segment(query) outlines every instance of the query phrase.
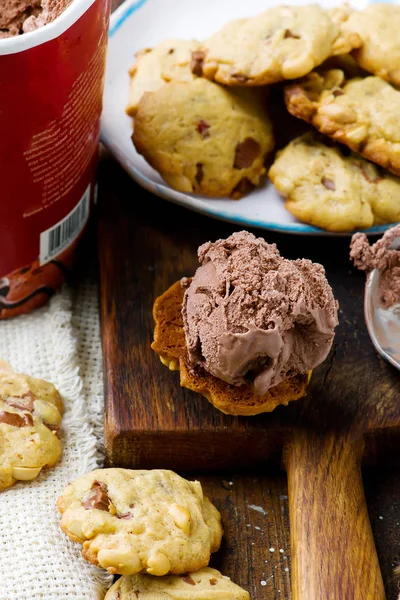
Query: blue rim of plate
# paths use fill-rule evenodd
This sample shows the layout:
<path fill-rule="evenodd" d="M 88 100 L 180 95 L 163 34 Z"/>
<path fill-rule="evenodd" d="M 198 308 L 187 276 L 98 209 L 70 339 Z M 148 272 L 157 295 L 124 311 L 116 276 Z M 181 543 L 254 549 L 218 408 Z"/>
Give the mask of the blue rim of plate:
<path fill-rule="evenodd" d="M 391 227 L 395 226 L 397 223 L 376 226 L 362 230 L 355 230 L 352 232 L 328 232 L 322 229 L 301 223 L 297 223 L 282 225 L 273 222 L 259 221 L 255 219 L 249 219 L 224 212 L 220 210 L 212 210 L 212 208 L 189 205 L 185 202 L 169 195 L 170 188 L 153 182 L 136 168 L 131 165 L 129 168 L 129 173 L 134 172 L 137 180 L 147 189 L 152 192 L 186 208 L 218 219 L 248 226 L 258 228 L 284 233 L 290 233 L 320 235 L 335 237 L 349 236 L 358 231 L 361 231 L 366 234 L 378 235 L 384 232 Z M 111 15 L 109 31 L 109 37 L 112 38 L 124 23 L 128 19 L 136 12 L 142 8 L 149 0 L 127 0 Z M 175 191 L 179 196 L 186 197 L 186 195 Z M 102 136 L 102 141 L 107 145 L 106 140 Z M 128 169 L 125 164 L 126 171 Z"/>

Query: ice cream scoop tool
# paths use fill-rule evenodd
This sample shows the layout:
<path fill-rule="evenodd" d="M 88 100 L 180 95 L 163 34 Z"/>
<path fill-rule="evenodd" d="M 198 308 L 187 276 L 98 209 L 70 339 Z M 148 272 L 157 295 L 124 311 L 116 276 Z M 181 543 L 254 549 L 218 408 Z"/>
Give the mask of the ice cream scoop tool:
<path fill-rule="evenodd" d="M 379 269 L 374 269 L 368 276 L 365 291 L 364 307 L 366 324 L 372 341 L 377 351 L 382 357 L 399 370 L 400 370 L 400 298 L 398 303 L 388 308 L 381 305 L 379 292 L 381 275 Z M 392 243 L 391 248 L 400 250 L 400 237 L 396 237 Z"/>

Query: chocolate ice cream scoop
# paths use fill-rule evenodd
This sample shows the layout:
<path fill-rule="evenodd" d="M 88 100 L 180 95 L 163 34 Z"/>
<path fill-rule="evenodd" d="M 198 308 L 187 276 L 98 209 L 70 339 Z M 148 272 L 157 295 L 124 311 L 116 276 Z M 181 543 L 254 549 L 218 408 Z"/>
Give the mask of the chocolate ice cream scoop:
<path fill-rule="evenodd" d="M 261 395 L 284 380 L 309 371 L 321 363 L 329 353 L 334 337 L 334 329 L 338 323 L 336 302 L 322 266 L 305 259 L 289 260 L 282 257 L 275 244 L 270 244 L 243 230 L 215 243 L 208 242 L 199 248 L 198 255 L 201 264 L 190 283 L 187 279 L 182 282 L 186 289 L 182 309 L 189 366 L 193 369 L 203 369 L 225 382 L 237 386 L 247 383 L 253 384 L 256 394 Z"/>
<path fill-rule="evenodd" d="M 400 224 L 385 232 L 382 238 L 370 247 L 367 235 L 361 233 L 357 233 L 352 236 L 350 257 L 357 268 L 368 272 L 376 269 L 380 270 L 379 290 L 381 303 L 386 308 L 400 302 L 400 250 L 392 246 L 394 241 L 399 240 L 394 246 L 400 247 Z"/>
<path fill-rule="evenodd" d="M 352 236 L 350 257 L 357 268 L 368 272 L 365 294 L 364 308 L 366 325 L 372 341 L 378 353 L 400 371 L 400 224 L 387 231 L 381 239 L 371 246 L 365 234 L 358 233 Z"/>

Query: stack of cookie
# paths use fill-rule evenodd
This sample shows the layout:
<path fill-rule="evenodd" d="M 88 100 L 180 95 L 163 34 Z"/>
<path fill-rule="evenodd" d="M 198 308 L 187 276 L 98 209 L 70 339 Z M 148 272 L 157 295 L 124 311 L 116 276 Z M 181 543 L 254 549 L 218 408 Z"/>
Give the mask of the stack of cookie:
<path fill-rule="evenodd" d="M 222 537 L 221 516 L 216 508 L 203 494 L 201 485 L 198 481 L 190 482 L 168 470 L 137 471 L 114 468 L 94 471 L 69 484 L 57 502 L 62 515 L 61 528 L 74 541 L 83 544 L 82 556 L 92 563 L 106 569 L 111 573 L 124 575 L 110 588 L 104 600 L 162 600 L 182 598 L 223 598 L 227 600 L 250 600 L 249 594 L 219 572 L 208 567 L 211 554 L 219 549 Z"/>
<path fill-rule="evenodd" d="M 328 11 L 316 5 L 274 7 L 255 17 L 232 21 L 205 42 L 169 40 L 154 48 L 140 51 L 132 68 L 128 114 L 135 118 L 133 141 L 136 148 L 173 188 L 183 192 L 215 197 L 240 198 L 262 183 L 274 150 L 274 137 L 268 105 L 270 88 L 283 87 L 285 104 L 291 114 L 314 126 L 320 133 L 308 131 L 278 153 L 268 173 L 279 192 L 287 198 L 286 207 L 299 219 L 331 231 L 347 231 L 400 220 L 400 137 L 397 113 L 400 109 L 400 47 L 396 41 L 400 15 L 400 6 L 373 4 L 361 12 L 342 6 Z M 283 112 L 274 125 L 275 130 L 293 128 Z M 345 146 L 332 144 L 332 140 Z"/>

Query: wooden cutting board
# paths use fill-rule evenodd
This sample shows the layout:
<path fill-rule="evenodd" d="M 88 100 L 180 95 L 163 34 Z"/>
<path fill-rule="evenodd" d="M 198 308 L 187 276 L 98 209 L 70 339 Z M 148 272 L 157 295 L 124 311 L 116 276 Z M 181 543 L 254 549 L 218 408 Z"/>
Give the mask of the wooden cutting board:
<path fill-rule="evenodd" d="M 288 258 L 306 257 L 325 265 L 328 278 L 340 303 L 340 322 L 331 355 L 313 374 L 307 397 L 287 407 L 279 407 L 272 413 L 249 418 L 225 416 L 201 397 L 179 387 L 179 374 L 166 370 L 150 347 L 153 329 L 152 306 L 154 299 L 179 278 L 192 274 L 197 266 L 196 249 L 204 241 L 225 237 L 240 228 L 200 216 L 156 198 L 132 183 L 112 161 L 104 161 L 101 168 L 99 246 L 102 332 L 106 407 L 105 418 L 105 444 L 109 465 L 145 468 L 161 467 L 186 472 L 252 471 L 261 474 L 268 468 L 284 465 L 288 473 L 289 509 L 291 526 L 292 596 L 293 600 L 379 600 L 385 597 L 364 496 L 360 466 L 362 458 L 367 466 L 398 465 L 400 444 L 400 374 L 378 357 L 369 339 L 363 316 L 364 276 L 353 270 L 348 259 L 349 238 L 321 238 L 286 236 L 260 231 L 268 242 L 276 242 L 282 254 Z M 246 565 L 255 597 L 282 598 L 274 586 L 274 596 L 266 595 L 267 582 L 259 567 Z"/>

